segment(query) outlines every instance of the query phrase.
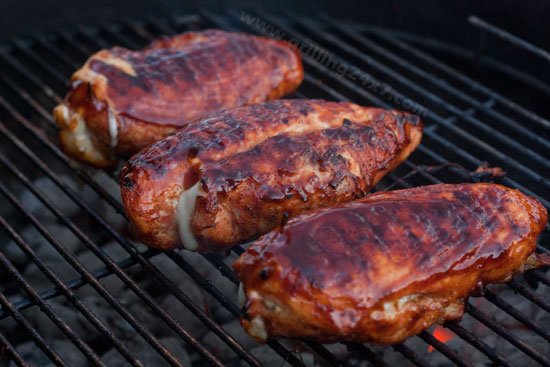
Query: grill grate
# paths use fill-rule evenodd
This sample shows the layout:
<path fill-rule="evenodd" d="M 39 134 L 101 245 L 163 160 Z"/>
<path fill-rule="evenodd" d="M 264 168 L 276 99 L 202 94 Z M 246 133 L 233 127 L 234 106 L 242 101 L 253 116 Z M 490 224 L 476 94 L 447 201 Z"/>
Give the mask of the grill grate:
<path fill-rule="evenodd" d="M 502 182 L 537 197 L 549 208 L 550 182 L 547 178 L 550 122 L 538 114 L 516 103 L 430 55 L 418 42 L 385 30 L 324 21 L 315 22 L 294 18 L 283 20 L 268 14 L 259 13 L 265 23 L 246 23 L 237 12 L 222 16 L 206 14 L 166 20 L 129 21 L 14 41 L 0 50 L 0 156 L 0 163 L 5 169 L 0 187 L 3 200 L 0 209 L 0 223 L 6 235 L 14 241 L 53 286 L 38 290 L 25 277 L 25 271 L 0 252 L 0 263 L 5 277 L 19 287 L 0 293 L 0 340 L 6 364 L 10 359 L 18 366 L 26 363 L 16 345 L 21 341 L 6 325 L 14 325 L 32 340 L 56 366 L 72 365 L 65 358 L 65 351 L 55 347 L 29 320 L 30 313 L 42 312 L 92 365 L 105 365 L 102 353 L 112 347 L 132 366 L 148 365 L 121 337 L 121 333 L 89 304 L 80 292 L 91 288 L 145 341 L 145 345 L 172 366 L 187 364 L 161 341 L 143 320 L 144 314 L 131 310 L 125 301 L 116 297 L 108 286 L 116 278 L 143 303 L 146 310 L 167 326 L 187 349 L 196 353 L 194 363 L 220 365 L 227 363 L 202 336 L 184 323 L 186 318 L 195 318 L 231 349 L 234 365 L 241 360 L 251 365 L 260 365 L 262 359 L 177 283 L 176 278 L 186 276 L 235 319 L 239 313 L 232 290 L 238 281 L 229 265 L 244 249 L 237 247 L 226 258 L 216 254 L 204 255 L 203 260 L 223 278 L 215 282 L 195 267 L 196 257 L 186 252 L 159 253 L 132 242 L 69 183 L 76 178 L 103 200 L 115 215 L 125 217 L 120 202 L 98 179 L 97 173 L 74 164 L 59 149 L 51 110 L 62 98 L 70 74 L 95 50 L 117 44 L 131 48 L 140 48 L 159 35 L 209 27 L 260 33 L 277 29 L 325 52 L 347 70 L 354 66 L 362 78 L 385 88 L 383 94 L 376 94 L 306 53 L 304 61 L 308 73 L 296 97 L 324 98 L 390 107 L 417 106 L 427 122 L 424 141 L 413 156 L 379 185 L 379 189 L 445 182 L 461 182 L 472 178 L 471 172 L 487 159 L 509 172 Z M 460 347 L 451 347 L 425 332 L 391 348 L 352 344 L 345 346 L 349 352 L 343 353 L 333 346 L 272 340 L 269 345 L 280 357 L 280 363 L 302 366 L 310 363 L 303 357 L 312 352 L 317 362 L 326 365 L 343 365 L 365 360 L 376 367 L 408 362 L 421 366 L 433 366 L 433 354 L 440 354 L 445 365 L 474 366 L 466 353 L 479 353 L 483 361 L 506 366 L 517 365 L 498 347 L 509 342 L 527 362 L 550 366 L 549 354 L 535 347 L 480 306 L 490 304 L 501 314 L 506 314 L 548 345 L 550 338 L 547 326 L 541 325 L 524 309 L 498 293 L 488 290 L 481 299 L 469 301 L 463 322 L 449 322 L 444 325 L 460 342 Z M 90 270 L 23 202 L 18 194 L 20 184 L 32 193 L 58 222 L 69 230 L 103 265 Z M 32 225 L 77 273 L 73 279 L 59 276 L 22 233 L 21 220 Z M 528 281 L 542 285 L 535 291 L 516 278 L 504 287 L 519 294 L 529 305 L 550 313 L 550 305 L 543 295 L 550 283 L 547 273 L 539 270 L 530 273 Z M 103 340 L 91 342 L 60 314 L 51 302 L 61 298 L 88 321 Z M 83 224 L 65 214 L 57 196 L 35 184 L 38 177 L 46 177 L 86 218 Z M 154 295 L 159 293 L 172 295 L 182 310 L 177 315 L 168 312 Z M 528 77 L 508 66 L 507 72 L 534 90 L 550 90 L 542 80 L 531 85 Z M 126 254 L 116 257 L 108 253 L 98 233 L 115 242 Z M 490 329 L 492 344 L 480 335 L 480 328 Z M 169 272 L 157 263 L 167 259 L 175 267 Z M 486 59 L 485 63 L 501 65 L 498 61 Z M 429 345 L 435 353 L 426 354 Z M 15 209 L 12 214 L 2 207 Z M 539 251 L 549 251 L 540 244 Z"/>

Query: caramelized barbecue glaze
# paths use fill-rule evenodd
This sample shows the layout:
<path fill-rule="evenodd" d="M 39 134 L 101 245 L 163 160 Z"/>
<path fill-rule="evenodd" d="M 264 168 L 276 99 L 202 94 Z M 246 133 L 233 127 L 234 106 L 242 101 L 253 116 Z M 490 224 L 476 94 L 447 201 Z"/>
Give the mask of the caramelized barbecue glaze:
<path fill-rule="evenodd" d="M 114 156 L 129 156 L 192 121 L 224 109 L 278 98 L 294 91 L 303 79 L 303 70 L 299 55 L 295 49 L 281 41 L 243 34 L 212 30 L 200 32 L 191 32 L 155 41 L 143 50 L 133 51 L 119 47 L 99 51 L 88 59 L 84 66 L 73 74 L 69 93 L 65 101 L 54 110 L 54 116 L 61 130 L 60 137 L 62 148 L 73 157 L 100 167 L 112 166 L 116 161 Z"/>
<path fill-rule="evenodd" d="M 385 174 L 407 158 L 420 142 L 422 126 L 418 117 L 400 112 L 364 107 L 348 103 L 339 103 L 316 100 L 280 100 L 257 105 L 237 108 L 219 113 L 181 130 L 132 157 L 121 173 L 121 188 L 124 207 L 142 241 L 160 249 L 171 249 L 182 244 L 187 248 L 204 252 L 223 249 L 258 237 L 279 225 L 285 218 L 294 216 L 304 211 L 358 198 L 365 195 Z M 178 239 L 178 228 L 183 240 Z"/>
<path fill-rule="evenodd" d="M 243 284 L 247 299 L 242 324 L 250 335 L 260 340 L 281 336 L 325 342 L 374 342 L 384 344 L 398 343 L 434 324 L 462 317 L 466 298 L 475 290 L 489 283 L 506 282 L 516 273 L 545 264 L 550 266 L 550 258 L 534 254 L 537 237 L 547 223 L 547 211 L 538 201 L 519 192 L 499 185 L 482 183 L 454 185 L 444 184 L 397 191 L 376 193 L 359 200 L 296 217 L 280 230 L 269 233 L 254 243 L 233 265 Z"/>

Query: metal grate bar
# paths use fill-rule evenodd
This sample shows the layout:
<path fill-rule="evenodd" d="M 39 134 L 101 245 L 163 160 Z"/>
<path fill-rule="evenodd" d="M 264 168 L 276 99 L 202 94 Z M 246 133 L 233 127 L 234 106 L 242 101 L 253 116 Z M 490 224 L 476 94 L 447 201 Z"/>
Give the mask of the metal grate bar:
<path fill-rule="evenodd" d="M 543 270 L 539 269 L 535 269 L 537 270 L 532 270 L 529 274 L 530 277 L 532 277 L 543 284 L 550 287 L 550 278 L 545 274 L 544 274 Z"/>
<path fill-rule="evenodd" d="M 0 57 L 6 61 L 15 69 L 22 75 L 26 76 L 34 83 L 41 86 L 42 92 L 52 99 L 57 103 L 59 103 L 63 100 L 53 91 L 53 89 L 43 83 L 39 78 L 35 76 L 35 74 L 29 71 L 29 69 L 22 65 L 18 62 L 10 55 L 6 52 L 0 51 Z"/>
<path fill-rule="evenodd" d="M 326 32 L 320 31 L 316 28 L 311 25 L 307 27 L 313 32 L 321 35 L 325 38 L 329 40 L 333 43 L 346 50 L 348 47 L 343 46 L 345 42 L 331 35 Z M 371 48 L 376 49 L 381 53 L 386 54 L 385 49 L 373 42 L 363 37 L 356 36 L 354 33 L 347 30 L 341 30 L 351 37 L 356 39 L 365 44 L 368 44 Z M 540 136 L 529 131 L 518 125 L 513 121 L 513 120 L 505 119 L 519 128 L 530 134 L 534 134 L 534 136 L 530 136 L 530 138 L 540 138 Z M 398 59 L 398 62 L 403 65 L 407 65 L 413 67 L 403 59 L 393 55 L 393 59 Z M 489 128 L 489 132 L 494 136 L 501 134 L 493 128 Z M 370 59 L 365 56 L 355 49 L 355 53 L 359 55 L 361 58 Z M 550 166 L 547 160 L 539 156 L 539 158 L 544 160 L 546 165 Z M 550 144 L 545 140 L 541 138 L 544 143 L 544 145 L 548 145 L 550 148 Z M 480 120 L 478 125 L 485 126 Z M 433 81 L 439 81 L 434 77 Z M 417 68 L 418 71 L 424 73 L 424 72 Z M 302 24 L 306 24 L 309 22 L 302 22 Z M 504 116 L 500 115 L 502 118 L 506 118 Z M 474 101 L 477 102 L 478 101 L 472 100 L 472 104 Z M 546 180 L 549 184 L 550 181 Z M 444 82 L 443 85 L 447 85 Z M 505 137 L 507 139 L 511 138 Z"/>
<path fill-rule="evenodd" d="M 110 44 L 104 40 L 95 32 L 94 32 L 92 28 L 83 26 L 82 26 L 77 27 L 77 28 L 80 34 L 85 36 L 87 38 L 93 43 L 96 43 L 102 49 L 111 47 L 110 46 Z"/>
<path fill-rule="evenodd" d="M 510 287 L 540 307 L 546 311 L 550 313 L 550 304 L 543 299 L 536 293 L 527 287 L 520 283 L 515 279 L 513 279 L 507 283 Z"/>
<path fill-rule="evenodd" d="M 418 336 L 427 343 L 435 348 L 447 357 L 451 361 L 458 366 L 466 367 L 473 366 L 473 364 L 469 363 L 454 350 L 434 337 L 433 335 L 426 331 L 422 331 Z"/>
<path fill-rule="evenodd" d="M 106 31 L 112 39 L 115 39 L 120 41 L 123 46 L 135 49 L 139 49 L 143 47 L 143 46 L 134 41 L 127 37 L 122 33 L 121 34 L 120 29 L 116 29 L 115 25 L 111 24 L 107 25 L 102 25 L 101 29 Z"/>
<path fill-rule="evenodd" d="M 293 32 L 294 35 L 299 35 L 303 38 L 305 39 L 307 38 L 306 37 L 297 32 Z M 311 40 L 307 39 L 308 41 L 312 41 Z M 310 43 L 315 44 L 313 42 Z"/>
<path fill-rule="evenodd" d="M 482 30 L 490 33 L 501 39 L 505 40 L 514 46 L 521 48 L 543 59 L 548 62 L 550 62 L 550 52 L 549 52 L 526 41 L 508 32 L 485 21 L 475 16 L 470 16 L 468 19 L 469 22 L 476 27 Z"/>
<path fill-rule="evenodd" d="M 89 56 L 93 54 L 95 50 L 92 50 L 82 43 L 77 42 L 76 43 L 71 34 L 64 32 L 59 32 L 54 35 L 58 37 L 64 42 L 64 43 L 71 46 L 71 48 L 76 50 L 82 54 L 85 55 Z M 78 68 L 82 65 L 80 64 L 76 67 Z M 75 70 L 77 69 L 72 69 Z"/>
<path fill-rule="evenodd" d="M 16 49 L 20 51 L 31 59 L 35 64 L 54 77 L 54 78 L 60 85 L 65 86 L 67 82 L 66 78 L 53 67 L 49 63 L 49 62 L 45 60 L 35 53 L 31 48 L 19 41 L 15 40 L 13 43 Z"/>
<path fill-rule="evenodd" d="M 550 342 L 550 334 L 548 330 L 542 328 L 537 324 L 534 323 L 531 319 L 511 305 L 507 302 L 491 291 L 487 289 L 485 289 L 483 294 L 485 298 L 510 315 L 530 328 L 535 332 L 541 336 L 546 340 Z"/>
<path fill-rule="evenodd" d="M 377 105 L 378 98 L 372 98 L 372 95 L 348 80 L 342 78 L 338 75 L 332 72 L 326 67 L 310 59 L 308 55 L 303 55 L 303 59 L 309 64 L 314 65 L 321 70 L 323 75 L 334 80 L 339 84 L 345 86 L 355 93 L 368 101 Z M 424 129 L 424 135 L 431 138 L 446 149 L 448 151 L 458 154 L 464 159 L 472 164 L 476 167 L 482 164 L 482 161 L 446 139 L 441 137 L 434 131 L 428 129 Z M 550 207 L 550 202 L 522 185 L 516 181 L 508 177 L 504 177 L 502 181 L 507 184 L 521 190 L 526 193 L 539 199 L 546 207 Z M 228 28 L 233 28 L 226 21 L 211 13 L 205 13 L 204 15 L 210 18 L 214 21 Z M 446 127 L 453 125 L 449 121 L 438 116 L 432 113 L 431 118 Z M 397 93 L 396 96 L 402 100 L 408 98 Z M 382 103 L 381 106 L 386 108 L 390 106 L 386 103 Z M 426 146 L 420 146 L 419 149 L 427 150 Z M 446 160 L 442 163 L 449 163 Z M 430 154 L 432 153 L 430 149 Z"/>
<path fill-rule="evenodd" d="M 519 321 L 526 321 L 525 325 L 532 327 L 533 330 L 546 338 L 547 336 L 547 332 L 541 329 L 533 323 L 524 315 L 508 304 L 499 297 L 493 294 L 487 289 L 486 294 L 492 294 L 490 301 L 508 313 Z M 499 333 L 497 330 L 501 331 L 506 331 L 503 327 L 499 326 L 495 321 L 490 320 L 488 316 L 485 315 L 475 308 L 473 305 L 469 304 L 469 307 L 466 308 L 466 312 L 477 318 L 480 317 L 483 323 L 487 322 L 493 324 L 494 328 L 490 327 L 493 331 Z M 512 333 L 508 333 L 507 337 L 510 338 L 510 342 L 526 353 L 532 356 L 537 354 L 533 349 L 528 348 L 525 342 L 521 347 L 517 346 L 523 342 Z M 512 286 L 511 288 L 518 290 L 520 289 L 529 295 L 527 298 L 531 297 L 537 299 L 537 301 L 545 304 L 543 300 L 535 293 L 515 280 L 513 280 L 508 283 L 509 287 L 512 283 L 517 289 Z M 542 358 L 540 355 L 533 358 Z M 527 347 L 526 350 L 522 347 Z M 529 354 L 534 352 L 534 355 Z"/>
<path fill-rule="evenodd" d="M 508 367 L 512 366 L 501 354 L 481 340 L 471 332 L 465 329 L 456 322 L 454 321 L 450 321 L 445 324 L 445 327 L 452 331 L 461 338 L 480 351 L 485 355 L 492 361 L 502 366 Z"/>
<path fill-rule="evenodd" d="M 4 99 L 0 95 L 0 104 L 30 132 L 35 138 L 58 158 L 69 168 L 76 173 L 82 179 L 115 209 L 118 214 L 125 216 L 122 206 L 109 194 L 100 186 L 95 182 L 88 172 L 71 162 L 50 139 L 45 134 L 43 130 L 35 126 L 27 120 L 18 112 Z M 20 88 L 6 75 L 0 74 L 0 78 L 34 109 L 46 121 L 54 128 L 56 133 L 55 123 L 52 116 L 34 99 L 26 92 Z M 34 74 L 29 72 L 28 74 L 23 74 L 41 89 L 47 88 L 39 78 Z M 56 95 L 51 97 L 55 102 L 60 98 Z"/>
<path fill-rule="evenodd" d="M 417 148 L 418 151 L 428 155 L 441 164 L 449 164 L 449 162 L 438 154 L 422 145 Z M 342 95 L 336 92 L 331 88 L 318 81 L 315 85 L 335 96 L 336 99 L 348 101 L 346 97 L 342 99 Z M 362 94 L 360 89 L 358 89 L 355 85 L 350 83 L 346 80 L 341 80 L 340 83 L 346 85 L 351 90 L 363 96 L 370 102 L 375 104 L 379 104 L 377 100 L 371 100 Z M 437 135 L 432 135 L 439 143 L 449 150 L 455 150 L 459 148 L 446 140 L 438 137 Z M 533 196 L 537 196 L 536 194 L 519 184 L 512 181 L 508 182 L 508 178 L 504 178 L 504 181 L 519 188 L 523 191 Z M 545 206 L 550 206 L 550 203 L 543 198 L 538 197 Z M 465 179 L 469 179 L 462 170 L 455 173 L 457 173 Z M 539 250 L 549 252 L 545 247 L 539 246 Z M 391 107 L 387 104 L 382 102 L 381 106 L 387 108 Z M 538 277 L 545 277 L 542 275 L 536 275 L 537 271 L 533 274 Z M 409 161 L 405 161 L 404 164 L 407 165 Z M 430 180 L 435 183 L 441 183 L 436 181 Z M 477 160 L 477 158 L 473 158 L 471 159 Z M 479 160 L 478 164 L 482 162 Z M 332 74 L 326 74 L 330 76 Z"/>
<path fill-rule="evenodd" d="M 74 70 L 75 70 L 81 67 L 81 65 L 78 61 L 73 59 L 72 57 L 61 52 L 61 50 L 55 43 L 45 39 L 42 35 L 37 35 L 34 39 L 38 45 L 50 52 L 51 56 L 56 56 L 64 63 L 69 67 Z"/>
<path fill-rule="evenodd" d="M 27 366 L 26 362 L 25 362 L 21 356 L 15 349 L 11 343 L 8 340 L 3 333 L 0 333 L 0 346 L 2 349 L 2 361 L 6 364 L 11 359 L 18 366 Z M 9 359 L 8 358 L 9 355 Z"/>
<path fill-rule="evenodd" d="M 192 311 L 205 324 L 211 329 L 223 340 L 231 347 L 235 349 L 241 357 L 253 365 L 259 365 L 256 359 L 242 348 L 235 340 L 220 327 L 209 319 L 203 311 L 198 308 L 188 297 L 179 290 L 175 284 L 166 278 L 162 279 L 164 286 L 170 285 L 171 287 L 170 291 Z M 31 185 L 28 180 L 24 183 L 29 186 Z M 153 253 L 158 254 L 158 251 L 150 251 Z M 164 276 L 160 272 L 157 276 Z M 159 312 L 158 308 L 154 311 Z"/>
<path fill-rule="evenodd" d="M 359 353 L 375 367 L 386 367 L 389 365 L 384 362 L 382 358 L 375 353 L 369 348 L 363 344 L 349 343 L 351 344 L 346 344 L 347 348 L 351 351 L 355 351 Z"/>
<path fill-rule="evenodd" d="M 467 303 L 466 309 L 469 315 L 470 315 L 515 346 L 527 355 L 539 363 L 545 366 L 550 366 L 550 360 L 541 354 L 532 347 L 520 339 L 514 334 L 507 329 L 496 322 L 488 316 L 484 314 L 475 307 L 471 303 Z"/>
<path fill-rule="evenodd" d="M 200 349 L 199 353 L 205 353 L 205 359 L 210 354 L 192 338 L 171 316 L 167 314 L 134 282 L 120 269 L 116 268 L 116 264 L 108 257 L 88 239 L 69 221 L 60 213 L 55 215 L 85 242 L 84 243 L 103 261 L 107 263 L 118 276 L 141 298 L 151 307 L 181 336 L 185 338 L 196 348 Z M 41 161 L 18 139 L 6 130 L 4 126 L 0 123 L 0 131 L 6 136 L 28 157 L 60 187 L 69 197 L 90 214 L 95 219 L 120 243 L 133 255 L 136 255 L 127 248 L 132 245 L 124 239 L 108 225 L 75 193 L 68 187 L 58 179 L 56 175 Z M 149 334 L 148 338 L 155 343 L 150 334 L 142 327 L 137 322 L 136 324 L 145 334 Z M 140 262 L 145 261 L 142 257 Z M 127 317 L 132 317 L 128 313 Z"/>
<path fill-rule="evenodd" d="M 398 344 L 400 345 L 396 345 L 392 346 L 394 350 L 398 351 L 400 353 L 405 356 L 405 357 L 416 365 L 422 367 L 429 367 L 430 365 L 426 362 L 424 358 L 421 357 L 415 352 L 405 345 L 403 344 Z M 437 349 L 435 345 L 433 347 Z"/>
<path fill-rule="evenodd" d="M 307 344 L 309 348 L 319 356 L 323 358 L 330 366 L 334 366 L 336 367 L 338 366 L 343 367 L 344 363 L 341 361 L 329 351 L 322 345 L 317 343 L 309 343 L 309 342 L 305 344 Z"/>

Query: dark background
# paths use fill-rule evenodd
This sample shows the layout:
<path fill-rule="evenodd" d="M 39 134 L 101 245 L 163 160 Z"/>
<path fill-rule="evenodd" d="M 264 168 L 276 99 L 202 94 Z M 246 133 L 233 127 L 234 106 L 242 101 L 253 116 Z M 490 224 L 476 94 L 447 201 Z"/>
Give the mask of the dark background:
<path fill-rule="evenodd" d="M 472 43 L 471 27 L 467 22 L 467 16 L 471 14 L 479 16 L 497 25 L 546 49 L 550 49 L 550 1 L 540 0 L 508 0 L 494 1 L 464 0 L 438 1 L 434 0 L 412 1 L 338 1 L 324 0 L 307 2 L 300 2 L 295 0 L 257 1 L 246 0 L 229 2 L 227 1 L 135 0 L 1 0 L 0 5 L 0 40 L 8 40 L 14 36 L 23 36 L 60 28 L 68 29 L 80 24 L 90 24 L 113 21 L 122 18 L 139 18 L 145 15 L 160 15 L 183 14 L 200 11 L 202 6 L 222 13 L 225 6 L 237 10 L 260 6 L 264 9 L 279 13 L 295 12 L 309 17 L 316 17 L 321 11 L 333 17 L 352 20 L 358 22 L 395 28 L 438 38 L 443 38 L 467 46 Z"/>

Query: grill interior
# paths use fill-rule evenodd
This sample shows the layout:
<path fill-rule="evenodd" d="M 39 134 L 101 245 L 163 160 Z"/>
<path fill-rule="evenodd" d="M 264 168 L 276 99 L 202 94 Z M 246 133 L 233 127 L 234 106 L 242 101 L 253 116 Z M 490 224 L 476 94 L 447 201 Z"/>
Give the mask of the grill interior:
<path fill-rule="evenodd" d="M 138 49 L 160 35 L 215 27 L 301 40 L 307 76 L 294 98 L 321 98 L 410 110 L 422 115 L 426 124 L 423 142 L 411 158 L 379 184 L 376 189 L 402 188 L 444 182 L 465 182 L 489 178 L 475 169 L 487 162 L 508 172 L 498 181 L 534 196 L 548 208 L 550 199 L 549 122 L 545 117 L 550 85 L 504 62 L 429 39 L 382 29 L 325 20 L 283 19 L 268 14 L 234 12 L 221 16 L 211 13 L 167 19 L 134 20 L 42 35 L 1 46 L 0 56 L 0 164 L 2 168 L 0 216 L 1 269 L 0 320 L 1 365 L 136 365 L 299 365 L 417 365 L 421 366 L 528 365 L 550 366 L 550 278 L 541 269 L 516 278 L 505 285 L 490 286 L 481 297 L 470 299 L 463 320 L 444 324 L 452 339 L 446 343 L 436 339 L 433 328 L 399 345 L 384 348 L 370 345 L 326 345 L 279 340 L 262 347 L 246 337 L 237 322 L 236 287 L 238 281 L 229 266 L 244 249 L 238 246 L 226 254 L 198 255 L 183 251 L 161 253 L 131 240 L 119 198 L 115 173 L 98 172 L 74 163 L 59 150 L 51 109 L 63 98 L 69 77 L 94 51 L 115 45 Z M 491 80 L 499 76 L 521 91 L 510 97 L 484 85 L 482 78 L 470 77 L 470 67 L 484 67 Z M 548 226 L 537 248 L 548 252 Z"/>

